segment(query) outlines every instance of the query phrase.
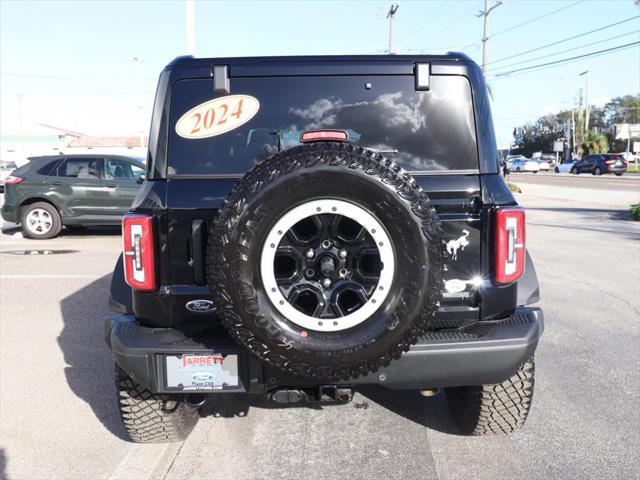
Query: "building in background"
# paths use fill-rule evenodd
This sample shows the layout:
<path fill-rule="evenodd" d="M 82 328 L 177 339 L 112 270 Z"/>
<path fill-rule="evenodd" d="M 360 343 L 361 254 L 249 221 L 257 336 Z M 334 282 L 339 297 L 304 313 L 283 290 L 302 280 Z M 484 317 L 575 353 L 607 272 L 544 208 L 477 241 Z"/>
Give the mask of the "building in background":
<path fill-rule="evenodd" d="M 53 155 L 63 153 L 68 154 L 73 153 L 86 154 L 99 152 L 105 154 L 118 154 L 139 157 L 146 157 L 148 137 L 143 137 L 143 145 L 140 144 L 141 139 L 138 135 L 130 136 L 96 136 L 46 124 L 39 124 L 43 133 L 24 135 L 0 135 L 0 160 L 14 162 L 19 166 L 27 162 L 29 157 L 44 155 Z"/>

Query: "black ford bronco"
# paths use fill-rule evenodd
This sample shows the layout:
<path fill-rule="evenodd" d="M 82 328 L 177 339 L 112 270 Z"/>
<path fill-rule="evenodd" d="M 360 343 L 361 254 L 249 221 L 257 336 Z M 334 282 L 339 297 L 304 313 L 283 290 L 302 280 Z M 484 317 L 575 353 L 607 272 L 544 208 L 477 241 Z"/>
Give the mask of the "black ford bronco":
<path fill-rule="evenodd" d="M 441 56 L 369 56 L 194 59 L 180 56 L 160 74 L 151 125 L 145 182 L 123 222 L 123 250 L 112 279 L 110 305 L 114 313 L 106 319 L 106 338 L 114 354 L 119 408 L 130 437 L 137 442 L 179 441 L 189 435 L 207 398 L 235 393 L 259 396 L 281 404 L 348 401 L 357 387 L 371 383 L 390 389 L 412 389 L 428 397 L 443 388 L 461 434 L 509 433 L 524 423 L 530 407 L 534 381 L 534 352 L 543 329 L 542 310 L 529 306 L 539 300 L 537 276 L 525 247 L 525 217 L 500 175 L 492 119 L 483 75 L 477 65 L 461 53 Z"/>

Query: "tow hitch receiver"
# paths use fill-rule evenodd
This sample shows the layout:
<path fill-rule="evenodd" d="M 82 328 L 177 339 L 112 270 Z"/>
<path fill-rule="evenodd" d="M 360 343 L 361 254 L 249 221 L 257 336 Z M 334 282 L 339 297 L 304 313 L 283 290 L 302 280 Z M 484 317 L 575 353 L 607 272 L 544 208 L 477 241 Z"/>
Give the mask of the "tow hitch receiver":
<path fill-rule="evenodd" d="M 353 393 L 351 388 L 339 387 L 332 385 L 325 386 L 298 388 L 293 389 L 287 388 L 282 388 L 274 390 L 269 394 L 269 399 L 277 403 L 282 404 L 313 403 L 346 403 L 352 400 Z"/>

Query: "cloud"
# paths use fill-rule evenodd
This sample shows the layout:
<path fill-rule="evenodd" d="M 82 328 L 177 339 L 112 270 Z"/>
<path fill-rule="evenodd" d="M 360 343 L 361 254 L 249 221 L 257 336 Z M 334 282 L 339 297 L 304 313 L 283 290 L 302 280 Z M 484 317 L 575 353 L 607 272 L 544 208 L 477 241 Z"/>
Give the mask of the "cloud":
<path fill-rule="evenodd" d="M 301 129 L 337 128 L 357 131 L 361 136 L 359 144 L 372 149 L 387 151 L 398 150 L 393 159 L 408 169 L 426 170 L 452 168 L 477 168 L 475 132 L 468 84 L 445 79 L 440 88 L 434 88 L 428 92 L 400 91 L 384 93 L 369 101 L 349 103 L 334 96 L 315 100 L 306 107 L 291 108 L 289 112 L 308 122 Z"/>

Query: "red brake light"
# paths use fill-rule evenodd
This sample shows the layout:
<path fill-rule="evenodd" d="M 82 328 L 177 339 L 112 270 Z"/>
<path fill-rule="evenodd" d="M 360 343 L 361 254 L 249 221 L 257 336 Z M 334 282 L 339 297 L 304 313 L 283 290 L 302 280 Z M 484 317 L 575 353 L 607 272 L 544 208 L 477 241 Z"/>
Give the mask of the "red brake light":
<path fill-rule="evenodd" d="M 615 160 L 606 160 L 605 163 L 607 164 L 611 164 L 615 163 Z"/>
<path fill-rule="evenodd" d="M 156 290 L 156 282 L 154 256 L 153 222 L 151 216 L 136 214 L 126 214 L 123 220 L 123 256 L 125 276 L 125 280 L 129 285 L 137 290 L 146 291 Z"/>
<path fill-rule="evenodd" d="M 24 180 L 22 177 L 14 176 L 9 176 L 5 178 L 4 183 L 6 185 L 12 185 L 17 184 L 23 181 Z"/>
<path fill-rule="evenodd" d="M 301 133 L 300 140 L 301 143 L 306 143 L 316 141 L 348 141 L 348 133 L 343 130 L 309 130 Z"/>
<path fill-rule="evenodd" d="M 514 282 L 524 273 L 525 257 L 525 214 L 523 209 L 517 208 L 505 208 L 496 210 L 496 282 L 500 284 L 506 284 Z"/>

